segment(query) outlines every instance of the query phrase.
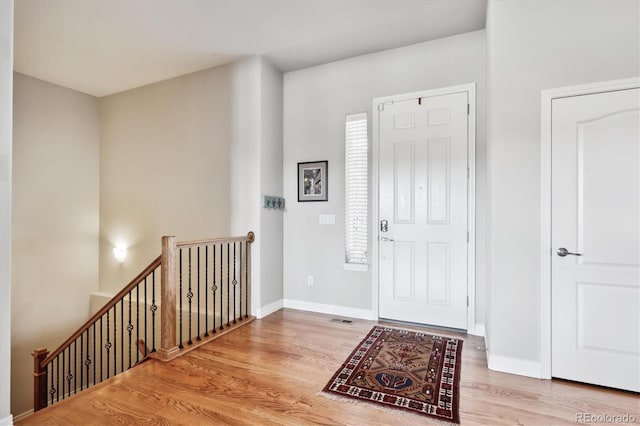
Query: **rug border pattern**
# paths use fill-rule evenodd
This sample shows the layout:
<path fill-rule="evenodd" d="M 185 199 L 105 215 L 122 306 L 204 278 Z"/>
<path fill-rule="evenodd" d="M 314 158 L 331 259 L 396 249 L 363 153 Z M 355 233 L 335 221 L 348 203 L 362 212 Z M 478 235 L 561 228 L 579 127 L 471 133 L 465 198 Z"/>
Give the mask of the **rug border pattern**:
<path fill-rule="evenodd" d="M 459 386 L 461 363 L 461 355 L 463 340 L 449 337 L 438 336 L 431 333 L 376 325 L 367 334 L 351 353 L 325 386 L 323 391 L 359 400 L 375 403 L 387 407 L 391 407 L 403 410 L 407 412 L 429 416 L 438 419 L 456 423 L 460 423 L 459 412 Z M 444 409 L 432 404 L 420 402 L 423 406 L 421 410 L 408 406 L 413 400 L 384 392 L 376 391 L 352 385 L 346 391 L 338 391 L 331 388 L 343 385 L 346 380 L 337 378 L 342 374 L 350 375 L 365 360 L 364 356 L 374 344 L 384 331 L 396 331 L 402 333 L 413 333 L 419 336 L 430 336 L 446 340 L 446 348 L 442 356 L 451 362 L 443 361 L 451 366 L 443 366 L 438 374 L 439 389 L 438 404 L 443 396 L 450 400 L 450 404 L 443 400 L 445 406 L 449 405 L 449 409 Z M 446 370 L 450 371 L 453 368 L 453 383 L 443 374 Z M 359 396 L 361 390 L 372 392 L 370 397 Z M 396 402 L 390 402 L 394 397 Z M 451 388 L 448 392 L 447 387 Z"/>

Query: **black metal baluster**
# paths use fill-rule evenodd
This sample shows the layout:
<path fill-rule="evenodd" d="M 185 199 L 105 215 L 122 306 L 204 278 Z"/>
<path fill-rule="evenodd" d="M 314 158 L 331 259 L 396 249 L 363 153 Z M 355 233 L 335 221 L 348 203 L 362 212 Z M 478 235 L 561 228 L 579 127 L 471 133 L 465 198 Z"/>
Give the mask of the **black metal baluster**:
<path fill-rule="evenodd" d="M 100 321 L 100 353 L 101 357 L 100 368 L 100 381 L 104 381 L 103 380 L 104 360 L 103 359 L 104 353 L 102 348 L 103 336 L 103 321 L 101 316 Z M 109 361 L 108 352 L 107 354 L 107 373 L 108 371 L 108 365 Z M 107 341 L 108 339 L 108 330 L 107 328 Z M 107 319 L 108 317 L 108 311 L 107 313 Z"/>
<path fill-rule="evenodd" d="M 157 309 L 158 308 L 155 302 L 155 269 L 152 273 L 152 303 L 151 307 L 152 315 L 152 345 L 151 352 L 155 352 L 156 350 L 155 327 L 155 317 Z"/>
<path fill-rule="evenodd" d="M 89 353 L 89 326 L 86 330 L 86 358 L 85 362 L 86 370 L 86 387 L 89 388 L 90 384 L 90 366 L 92 362 Z"/>
<path fill-rule="evenodd" d="M 117 373 L 117 320 L 116 322 L 117 316 L 117 312 L 116 305 L 114 305 L 113 308 L 113 365 L 114 363 L 113 368 L 114 368 L 113 372 L 114 377 Z"/>
<path fill-rule="evenodd" d="M 235 324 L 237 323 L 236 318 L 236 291 L 237 283 L 238 283 L 236 279 L 236 243 L 234 240 L 233 247 L 234 247 L 233 254 L 233 291 L 234 292 L 233 303 L 234 318 L 233 323 Z"/>
<path fill-rule="evenodd" d="M 106 327 L 107 343 L 105 344 L 105 348 L 107 352 L 106 355 L 106 364 L 107 380 L 110 376 L 110 349 L 112 345 L 110 341 L 110 331 L 109 324 L 110 326 L 109 317 L 109 311 L 107 311 L 106 314 Z M 102 380 L 102 371 L 101 373 L 101 382 Z"/>
<path fill-rule="evenodd" d="M 80 364 L 81 362 L 80 371 L 80 380 L 81 392 L 83 389 L 83 369 L 82 364 L 84 360 L 83 348 L 84 344 L 83 335 L 85 334 L 81 334 L 80 337 Z"/>
<path fill-rule="evenodd" d="M 200 248 L 198 245 L 197 250 L 197 335 L 196 340 L 201 341 L 200 326 Z"/>
<path fill-rule="evenodd" d="M 182 268 L 182 248 L 179 251 L 179 348 L 182 349 L 184 348 L 183 343 L 182 320 L 182 313 L 183 309 L 182 302 L 182 283 L 183 279 Z"/>
<path fill-rule="evenodd" d="M 227 326 L 230 327 L 230 274 L 230 246 L 228 242 L 227 244 Z"/>
<path fill-rule="evenodd" d="M 248 286 L 249 284 L 248 278 L 249 268 L 249 255 L 248 257 L 249 249 L 249 244 L 250 244 L 247 240 L 245 243 L 245 303 L 245 318 L 248 318 L 248 310 L 249 302 L 248 304 L 249 290 Z"/>
<path fill-rule="evenodd" d="M 127 328 L 129 336 L 129 367 L 127 368 L 131 368 L 132 364 L 132 355 L 131 351 L 132 347 L 132 333 L 133 327 L 131 319 L 132 309 L 132 293 L 130 290 L 129 294 L 128 319 L 128 324 Z"/>
<path fill-rule="evenodd" d="M 120 302 L 120 308 L 121 306 L 120 312 L 121 326 L 120 324 L 121 344 L 120 348 L 121 350 L 121 362 L 120 364 L 121 368 L 120 372 L 124 372 L 124 330 L 125 332 L 124 323 L 124 300 L 123 298 Z M 114 375 L 117 374 L 117 369 L 116 372 Z"/>
<path fill-rule="evenodd" d="M 139 317 L 139 283 L 136 287 L 136 341 L 136 364 L 139 363 L 139 354 L 138 343 L 140 338 L 139 333 L 139 322 L 140 324 Z"/>
<path fill-rule="evenodd" d="M 147 308 L 148 304 L 147 303 L 147 277 L 145 277 L 144 282 L 144 336 L 144 342 L 145 352 L 144 354 L 146 358 L 147 352 L 148 341 L 147 332 L 148 327 L 147 323 L 147 319 L 148 315 Z"/>
<path fill-rule="evenodd" d="M 77 379 L 76 381 L 77 373 L 77 337 L 75 341 L 74 339 L 74 372 L 73 376 L 74 386 L 74 394 L 78 393 L 77 392 Z"/>
<path fill-rule="evenodd" d="M 96 381 L 96 365 L 98 358 L 96 358 L 96 324 L 94 321 L 93 326 L 93 383 L 95 387 Z M 100 327 L 102 327 L 102 318 L 100 318 Z"/>
<path fill-rule="evenodd" d="M 205 248 L 205 281 L 204 279 L 205 285 L 205 331 L 204 336 L 207 337 L 209 336 L 208 329 L 208 294 L 207 290 L 208 282 L 208 259 L 209 261 L 208 252 L 208 245 L 206 245 Z"/>
<path fill-rule="evenodd" d="M 48 367 L 48 370 L 50 373 L 49 383 L 51 384 L 51 387 L 49 391 L 51 398 L 51 404 L 55 403 L 54 402 L 54 395 L 56 391 L 56 389 L 54 383 L 54 369 L 53 362 L 51 362 Z"/>
<path fill-rule="evenodd" d="M 224 321 L 223 314 L 224 309 L 223 306 L 223 292 L 224 288 L 223 281 L 223 246 L 221 242 L 220 247 L 220 277 L 219 284 L 221 292 L 220 297 L 220 316 L 221 314 L 220 328 L 218 329 L 222 330 L 224 329 L 223 324 L 223 319 Z"/>
<path fill-rule="evenodd" d="M 56 358 L 56 370 L 57 368 L 56 377 L 56 389 L 57 387 L 56 396 L 56 402 L 59 401 L 60 397 L 60 358 L 59 354 Z M 63 382 L 63 386 L 64 388 L 64 384 Z"/>
<path fill-rule="evenodd" d="M 240 270 L 240 274 L 239 279 L 240 277 L 239 296 L 239 304 L 240 320 L 244 319 L 242 309 L 242 287 L 243 283 L 242 276 L 242 260 L 243 244 L 241 241 L 240 244 L 239 258 Z"/>
<path fill-rule="evenodd" d="M 187 295 L 188 301 L 188 342 L 189 346 L 193 344 L 192 339 L 192 299 L 193 295 L 192 288 L 192 278 L 191 255 L 191 247 L 189 247 L 188 252 L 188 291 Z"/>
<path fill-rule="evenodd" d="M 96 383 L 96 366 L 97 362 L 96 353 L 96 330 L 95 332 L 96 323 L 94 323 L 93 326 L 93 380 L 94 386 Z M 102 326 L 102 319 L 100 319 L 100 322 Z"/>
<path fill-rule="evenodd" d="M 63 376 L 62 381 L 62 398 L 64 401 L 65 397 L 65 380 Z M 63 349 L 62 354 L 62 372 L 64 375 L 65 361 L 65 352 Z"/>
<path fill-rule="evenodd" d="M 212 283 L 213 305 L 213 324 L 212 333 L 216 333 L 216 292 L 217 290 L 215 270 L 216 252 L 216 247 L 214 243 L 212 246 L 213 253 L 212 254 L 213 263 L 212 268 Z"/>
<path fill-rule="evenodd" d="M 67 383 L 67 391 L 69 395 L 70 397 L 71 395 L 71 387 L 70 389 L 71 382 L 72 378 L 73 380 L 73 376 L 71 373 L 71 345 L 67 346 L 67 348 L 68 353 L 67 360 L 67 373 L 66 377 Z"/>

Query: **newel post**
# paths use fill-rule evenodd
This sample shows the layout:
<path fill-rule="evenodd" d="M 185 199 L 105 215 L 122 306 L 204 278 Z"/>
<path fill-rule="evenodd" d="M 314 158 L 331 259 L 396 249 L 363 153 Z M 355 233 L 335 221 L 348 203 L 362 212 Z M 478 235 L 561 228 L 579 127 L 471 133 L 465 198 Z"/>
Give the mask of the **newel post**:
<path fill-rule="evenodd" d="M 31 354 L 34 358 L 34 370 L 33 374 L 34 378 L 34 412 L 47 407 L 47 368 L 42 366 L 42 361 L 44 361 L 49 354 L 48 349 L 37 349 Z"/>
<path fill-rule="evenodd" d="M 168 360 L 174 357 L 179 349 L 176 343 L 176 295 L 177 291 L 176 280 L 176 266 L 177 260 L 176 236 L 162 236 L 162 242 L 161 265 L 161 336 L 160 348 L 158 351 L 158 357 L 162 360 Z"/>

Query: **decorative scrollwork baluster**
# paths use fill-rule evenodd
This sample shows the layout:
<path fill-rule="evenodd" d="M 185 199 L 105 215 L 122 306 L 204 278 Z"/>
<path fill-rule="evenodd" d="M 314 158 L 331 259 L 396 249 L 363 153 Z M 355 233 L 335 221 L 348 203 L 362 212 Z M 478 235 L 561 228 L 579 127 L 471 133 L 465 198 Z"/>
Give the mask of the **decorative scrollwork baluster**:
<path fill-rule="evenodd" d="M 132 364 L 132 352 L 131 354 L 132 346 L 132 333 L 134 326 L 133 328 L 132 319 L 132 294 L 130 290 L 129 295 L 128 314 L 128 324 L 127 329 L 129 337 L 129 364 L 128 368 L 131 368 Z"/>
<path fill-rule="evenodd" d="M 191 345 L 193 344 L 192 339 L 192 300 L 193 296 L 192 287 L 192 274 L 191 251 L 191 247 L 189 247 L 188 252 L 188 291 L 187 295 L 188 301 L 188 344 Z"/>
<path fill-rule="evenodd" d="M 89 350 L 89 328 L 87 328 L 86 331 L 86 358 L 84 361 L 85 366 L 86 370 L 86 388 L 89 388 L 90 384 L 90 367 L 92 362 L 90 357 Z"/>
<path fill-rule="evenodd" d="M 71 371 L 71 346 L 70 344 L 67 348 L 68 353 L 67 360 L 67 373 L 65 378 L 67 382 L 67 391 L 70 397 L 71 395 L 71 379 L 72 381 L 74 377 Z"/>
<path fill-rule="evenodd" d="M 112 345 L 110 341 L 110 324 L 109 311 L 107 311 L 106 314 L 106 330 L 107 340 L 104 346 L 106 350 L 106 367 L 107 379 L 110 378 L 110 350 Z M 102 373 L 101 375 L 101 382 L 102 380 Z"/>
<path fill-rule="evenodd" d="M 216 280 L 216 269 L 215 271 L 216 263 L 216 245 L 213 243 L 212 248 L 213 253 L 212 254 L 213 263 L 212 274 L 212 288 L 211 286 L 213 297 L 213 322 L 212 333 L 217 333 L 216 324 L 216 293 L 217 289 Z"/>
<path fill-rule="evenodd" d="M 48 368 L 50 375 L 49 383 L 51 384 L 49 391 L 51 401 L 50 405 L 54 403 L 54 396 L 56 393 L 56 388 L 54 384 L 54 372 L 53 361 Z"/>
<path fill-rule="evenodd" d="M 155 322 L 155 318 L 158 307 L 155 302 L 155 271 L 151 273 L 152 283 L 152 304 L 150 308 L 152 317 L 152 327 L 151 331 L 152 337 L 152 342 L 151 353 L 156 352 L 156 342 L 155 337 L 156 333 Z"/>
<path fill-rule="evenodd" d="M 233 282 L 232 280 L 233 288 L 233 313 L 234 311 L 233 319 L 233 323 L 236 324 L 237 323 L 236 318 L 236 289 L 238 282 L 236 278 L 236 242 L 234 242 L 233 245 Z"/>

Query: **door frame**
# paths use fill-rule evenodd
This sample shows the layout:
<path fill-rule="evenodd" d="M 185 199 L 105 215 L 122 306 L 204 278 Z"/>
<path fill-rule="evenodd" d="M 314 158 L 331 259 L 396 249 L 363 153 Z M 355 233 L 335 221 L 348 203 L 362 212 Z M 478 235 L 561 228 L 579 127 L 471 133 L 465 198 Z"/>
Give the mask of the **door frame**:
<path fill-rule="evenodd" d="M 552 213 L 551 197 L 552 193 L 551 159 L 552 139 L 552 101 L 556 99 L 577 96 L 640 88 L 640 77 L 629 78 L 542 90 L 541 95 L 541 244 L 540 248 L 541 260 L 541 343 L 541 361 L 540 370 L 541 378 L 552 379 L 552 328 L 551 307 L 552 275 L 551 261 L 553 254 L 551 241 L 552 225 L 551 221 Z"/>
<path fill-rule="evenodd" d="M 379 260 L 378 246 L 379 202 L 378 198 L 379 182 L 379 107 L 396 102 L 414 99 L 465 92 L 468 94 L 469 109 L 467 135 L 468 139 L 467 166 L 469 171 L 467 201 L 467 227 L 469 234 L 469 240 L 467 246 L 467 295 L 468 299 L 467 316 L 467 333 L 474 335 L 483 335 L 482 327 L 477 327 L 475 319 L 476 308 L 475 261 L 476 243 L 475 228 L 476 154 L 476 83 L 469 83 L 460 85 L 383 97 L 374 98 L 372 112 L 373 117 L 372 124 L 373 141 L 372 150 L 372 183 L 371 188 L 372 198 L 372 218 L 370 229 L 372 240 L 372 253 L 371 257 L 372 273 L 372 305 L 375 316 L 379 319 Z"/>

